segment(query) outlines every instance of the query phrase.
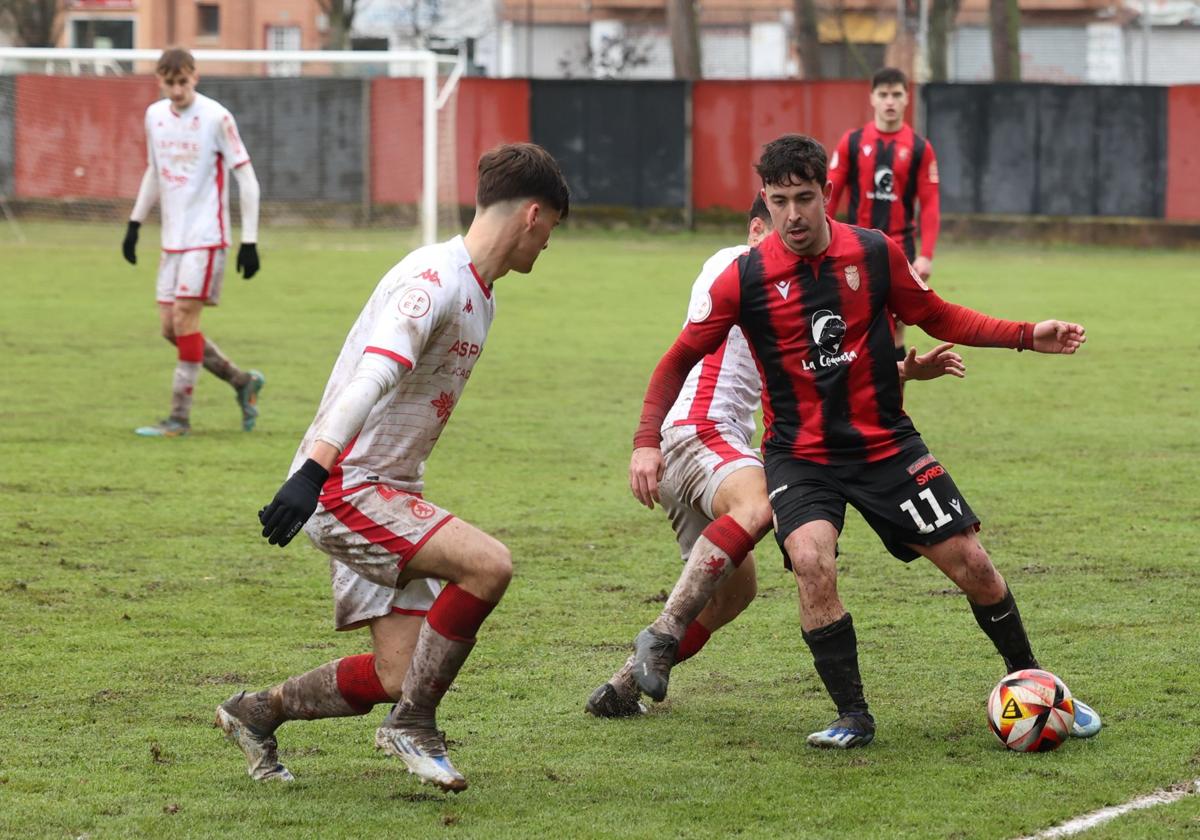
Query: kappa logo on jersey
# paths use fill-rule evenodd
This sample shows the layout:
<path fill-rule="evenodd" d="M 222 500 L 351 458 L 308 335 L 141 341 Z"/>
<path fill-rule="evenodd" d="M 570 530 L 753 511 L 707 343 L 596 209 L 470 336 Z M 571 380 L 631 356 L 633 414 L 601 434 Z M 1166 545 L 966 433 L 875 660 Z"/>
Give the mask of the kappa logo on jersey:
<path fill-rule="evenodd" d="M 473 313 L 474 309 L 473 306 L 472 301 L 469 297 L 463 307 L 462 311 L 469 314 Z"/>
<path fill-rule="evenodd" d="M 841 316 L 829 310 L 821 310 L 814 314 L 812 321 L 812 336 L 820 351 L 819 365 L 824 368 L 833 367 L 855 360 L 859 355 L 854 351 L 839 352 L 847 330 L 846 322 Z M 801 367 L 805 370 L 814 370 L 819 362 L 804 360 Z"/>
<path fill-rule="evenodd" d="M 437 415 L 437 419 L 444 424 L 449 418 L 454 406 L 454 395 L 449 392 L 442 391 L 438 397 L 429 402 L 436 409 Z"/>
<path fill-rule="evenodd" d="M 868 193 L 868 197 L 873 200 L 894 201 L 898 199 L 894 192 L 894 172 L 890 167 L 882 166 L 876 169 L 874 173 L 875 190 Z"/>
<path fill-rule="evenodd" d="M 200 128 L 200 118 L 197 114 L 192 119 L 189 126 L 190 130 L 194 131 L 198 131 Z"/>
<path fill-rule="evenodd" d="M 696 323 L 702 322 L 711 314 L 712 308 L 712 304 L 711 297 L 707 292 L 702 296 L 694 299 L 689 311 L 689 321 Z"/>
<path fill-rule="evenodd" d="M 440 287 L 442 286 L 438 273 L 432 269 L 427 269 L 415 276 L 419 279 L 422 279 L 430 282 Z"/>
<path fill-rule="evenodd" d="M 845 268 L 844 273 L 845 279 L 847 284 L 851 290 L 856 291 L 860 288 L 861 281 L 857 266 L 852 265 Z"/>
<path fill-rule="evenodd" d="M 923 291 L 928 291 L 930 290 L 928 286 L 914 267 L 910 262 L 909 267 L 910 275 L 912 278 Z"/>
<path fill-rule="evenodd" d="M 431 300 L 427 292 L 421 289 L 415 288 L 405 293 L 401 298 L 398 304 L 398 310 L 401 314 L 414 319 L 422 317 L 428 313 L 431 307 Z"/>
<path fill-rule="evenodd" d="M 786 300 L 790 291 L 790 281 L 785 280 L 776 282 L 776 287 L 780 294 L 782 299 Z"/>
<path fill-rule="evenodd" d="M 479 345 L 460 340 L 456 340 L 449 350 L 449 354 L 467 358 L 472 358 L 480 355 L 481 351 L 481 346 Z"/>

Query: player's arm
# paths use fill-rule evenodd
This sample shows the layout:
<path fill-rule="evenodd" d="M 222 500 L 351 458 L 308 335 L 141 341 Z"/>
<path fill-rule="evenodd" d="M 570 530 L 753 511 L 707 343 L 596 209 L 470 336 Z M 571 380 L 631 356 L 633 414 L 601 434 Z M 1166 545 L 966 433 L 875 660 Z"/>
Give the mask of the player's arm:
<path fill-rule="evenodd" d="M 942 341 L 978 347 L 999 347 L 1055 354 L 1074 354 L 1086 340 L 1085 331 L 1081 325 L 1064 321 L 1050 320 L 1034 323 L 999 319 L 943 300 L 924 282 L 896 244 L 885 237 L 884 241 L 889 252 L 890 285 L 888 307 L 906 323 L 918 325 L 931 336 Z"/>
<path fill-rule="evenodd" d="M 830 197 L 827 207 L 827 214 L 835 217 L 844 191 L 846 187 L 850 163 L 849 158 L 849 144 L 850 132 L 845 132 L 840 140 L 830 161 L 828 172 L 828 178 L 832 188 Z M 856 223 L 851 218 L 850 223 Z"/>
<path fill-rule="evenodd" d="M 159 186 L 151 136 L 148 130 L 146 134 L 147 154 L 147 164 L 127 226 L 126 234 L 122 244 L 122 254 L 129 263 L 136 265 L 136 248 L 140 227 L 159 198 Z"/>
<path fill-rule="evenodd" d="M 707 355 L 719 348 L 736 320 L 740 306 L 739 262 L 735 261 L 720 275 L 706 294 L 694 296 L 687 325 L 656 366 L 646 390 L 641 417 L 634 439 L 634 448 L 630 465 L 630 486 L 635 497 L 652 510 L 654 501 L 659 501 L 658 484 L 662 474 L 661 429 L 664 419 L 677 398 L 691 368 Z"/>
<path fill-rule="evenodd" d="M 256 247 L 258 232 L 260 201 L 260 186 L 251 162 L 247 160 L 233 170 L 239 191 L 241 222 L 241 242 L 236 263 L 237 269 L 247 281 L 259 270 L 260 262 Z"/>
<path fill-rule="evenodd" d="M 449 296 L 438 296 L 435 291 L 409 285 L 400 285 L 383 305 L 384 311 L 368 341 L 351 379 L 338 395 L 315 434 L 305 462 L 281 487 L 271 502 L 258 513 L 263 535 L 272 544 L 287 545 L 316 509 L 321 491 L 338 457 L 361 430 L 374 407 L 395 389 L 405 375 L 412 370 L 447 308 Z M 413 273 L 413 266 L 403 263 L 394 270 L 406 275 Z"/>
<path fill-rule="evenodd" d="M 938 169 L 933 145 L 927 142 L 925 151 L 917 177 L 917 192 L 919 210 L 921 252 L 914 265 L 920 275 L 926 280 L 931 274 L 935 248 L 940 229 L 940 193 Z"/>

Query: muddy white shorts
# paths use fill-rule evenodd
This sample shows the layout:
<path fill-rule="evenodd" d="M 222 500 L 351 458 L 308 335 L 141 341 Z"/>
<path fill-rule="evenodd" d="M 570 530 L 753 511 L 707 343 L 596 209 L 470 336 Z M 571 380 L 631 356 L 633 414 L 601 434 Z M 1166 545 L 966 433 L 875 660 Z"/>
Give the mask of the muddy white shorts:
<path fill-rule="evenodd" d="M 660 498 L 675 531 L 682 558 L 686 560 L 700 534 L 714 519 L 712 504 L 717 490 L 729 475 L 748 466 L 762 468 L 761 457 L 732 427 L 723 424 L 670 426 L 664 433 L 662 443 L 664 474 L 659 486 Z"/>
<path fill-rule="evenodd" d="M 416 579 L 400 587 L 398 580 L 401 571 L 432 535 L 453 518 L 452 514 L 417 495 L 372 483 L 338 500 L 320 505 L 304 528 L 311 541 L 331 558 L 331 580 L 334 599 L 335 627 L 340 630 L 353 629 L 369 620 L 393 612 L 424 616 L 441 590 L 441 583 L 434 579 Z"/>
<path fill-rule="evenodd" d="M 179 299 L 195 299 L 204 301 L 206 305 L 218 305 L 223 281 L 227 250 L 218 248 L 206 248 L 177 252 L 161 252 L 156 288 L 157 303 L 170 304 Z"/>

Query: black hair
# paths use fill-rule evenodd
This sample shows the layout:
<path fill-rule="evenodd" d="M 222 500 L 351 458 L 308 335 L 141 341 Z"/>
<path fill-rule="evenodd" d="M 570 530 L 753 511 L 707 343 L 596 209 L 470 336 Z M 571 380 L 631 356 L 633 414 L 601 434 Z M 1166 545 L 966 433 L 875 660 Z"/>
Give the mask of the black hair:
<path fill-rule="evenodd" d="M 797 134 L 784 135 L 765 145 L 756 169 L 764 185 L 786 186 L 799 181 L 814 181 L 823 189 L 827 180 L 827 157 L 824 149 L 814 138 Z"/>
<path fill-rule="evenodd" d="M 747 216 L 747 223 L 751 222 L 756 218 L 764 221 L 770 228 L 772 221 L 769 210 L 760 192 L 756 196 Z"/>
<path fill-rule="evenodd" d="M 550 153 L 540 146 L 532 143 L 514 143 L 499 146 L 486 153 L 479 159 L 476 202 L 481 209 L 501 202 L 520 199 L 533 199 L 543 202 L 560 213 L 560 218 L 566 218 L 569 211 L 569 189 L 558 164 Z"/>
<path fill-rule="evenodd" d="M 907 92 L 909 85 L 908 78 L 904 72 L 897 68 L 893 67 L 883 67 L 875 72 L 872 77 L 871 84 L 871 90 L 873 91 L 878 87 L 885 85 L 901 84 Z"/>

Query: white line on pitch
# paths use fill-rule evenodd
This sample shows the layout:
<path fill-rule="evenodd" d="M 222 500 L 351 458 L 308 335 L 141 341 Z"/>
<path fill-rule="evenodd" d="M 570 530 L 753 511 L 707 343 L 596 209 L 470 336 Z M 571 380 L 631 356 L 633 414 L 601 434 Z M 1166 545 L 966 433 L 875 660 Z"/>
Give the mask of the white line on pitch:
<path fill-rule="evenodd" d="M 1121 805 L 1106 807 L 1070 820 L 1065 823 L 1019 839 L 1020 840 L 1050 840 L 1075 835 L 1108 822 L 1127 813 L 1164 804 L 1169 804 L 1189 795 L 1200 793 L 1200 778 L 1187 782 L 1183 782 L 1132 800 Z"/>

